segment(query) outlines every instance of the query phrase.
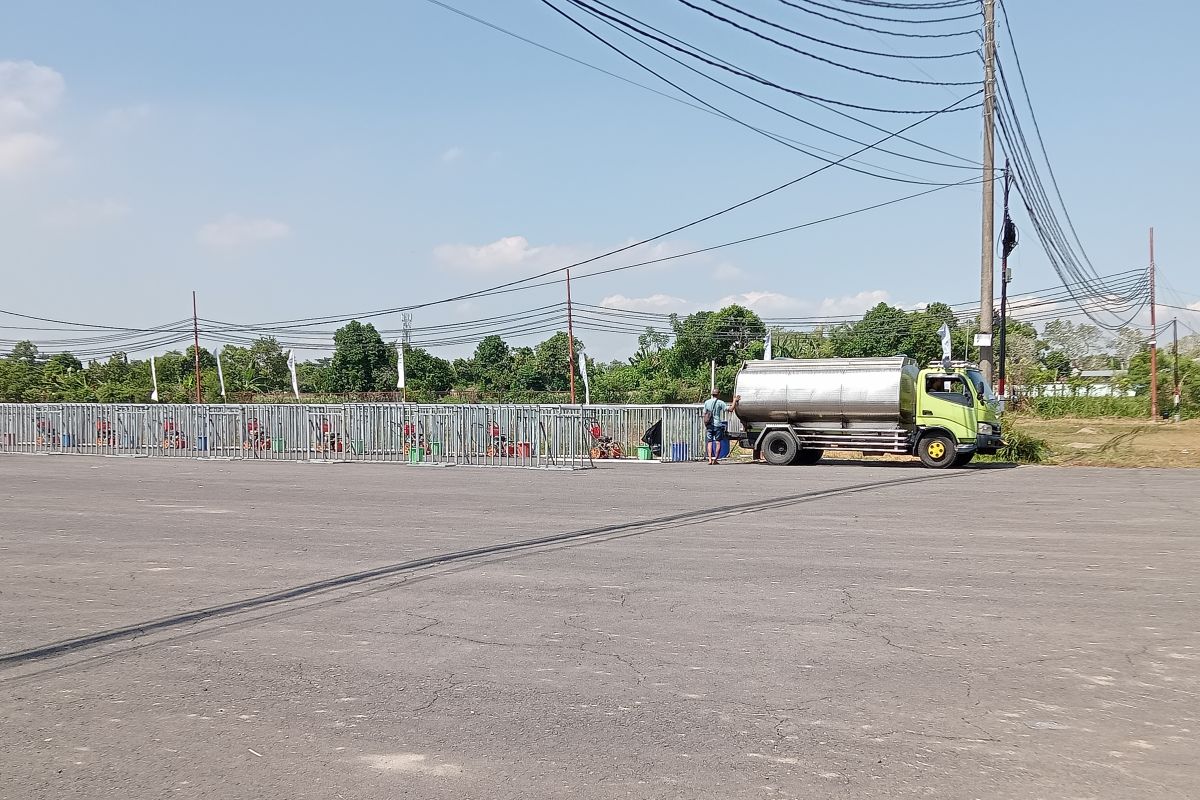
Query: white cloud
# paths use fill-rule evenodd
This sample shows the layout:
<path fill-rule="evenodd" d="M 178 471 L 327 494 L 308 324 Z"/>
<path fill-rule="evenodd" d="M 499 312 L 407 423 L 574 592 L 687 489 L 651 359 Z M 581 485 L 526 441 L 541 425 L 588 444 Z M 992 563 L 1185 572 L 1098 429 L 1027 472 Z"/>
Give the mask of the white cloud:
<path fill-rule="evenodd" d="M 523 236 L 506 236 L 485 245 L 452 244 L 438 245 L 433 251 L 436 259 L 450 268 L 475 272 L 497 272 L 519 268 L 528 269 L 539 269 L 560 267 L 578 260 L 582 254 L 581 249 L 556 245 L 534 246 Z"/>
<path fill-rule="evenodd" d="M 111 133 L 120 133 L 129 131 L 134 129 L 151 116 L 152 111 L 149 105 L 144 103 L 128 106 L 113 108 L 104 113 L 100 120 L 100 126 L 102 130 Z"/>
<path fill-rule="evenodd" d="M 453 163 L 459 160 L 465 155 L 465 151 L 461 148 L 457 146 L 452 146 L 443 152 L 440 157 L 440 160 L 445 163 Z"/>
<path fill-rule="evenodd" d="M 219 220 L 203 225 L 197 233 L 197 240 L 203 245 L 217 249 L 230 249 L 256 243 L 286 238 L 291 235 L 291 229 L 286 223 L 267 218 L 249 218 L 232 215 L 227 215 Z"/>
<path fill-rule="evenodd" d="M 130 209 L 124 202 L 110 198 L 97 201 L 78 201 L 65 204 L 49 209 L 42 214 L 41 221 L 46 227 L 58 230 L 81 228 L 116 221 L 128 216 Z"/>
<path fill-rule="evenodd" d="M 62 75 L 53 69 L 26 61 L 0 61 L 0 177 L 17 175 L 49 162 L 60 147 L 54 138 L 39 130 L 45 116 L 56 108 L 64 92 L 65 84 Z"/>
<path fill-rule="evenodd" d="M 748 274 L 743 270 L 735 265 L 727 262 L 722 262 L 715 267 L 712 273 L 712 279 L 719 281 L 731 281 L 746 278 Z"/>
<path fill-rule="evenodd" d="M 580 274 L 612 267 L 654 261 L 683 252 L 685 248 L 681 243 L 664 241 L 631 247 L 637 240 L 629 240 L 615 247 L 583 244 L 573 245 L 534 245 L 523 235 L 510 235 L 486 244 L 478 245 L 457 243 L 439 245 L 432 250 L 436 260 L 450 269 L 480 273 L 511 271 L 515 272 L 556 269 L 622 247 L 630 248 L 608 258 L 599 259 L 583 268 Z M 644 266 L 642 269 L 669 268 L 674 262 L 669 261 Z"/>
<path fill-rule="evenodd" d="M 1195 302 L 1187 305 L 1187 308 L 1196 311 L 1200 311 L 1200 302 Z"/>
<path fill-rule="evenodd" d="M 65 90 L 65 82 L 61 74 L 50 68 L 27 61 L 0 61 L 0 129 L 14 130 L 29 127 L 37 123 L 57 106 Z"/>
<path fill-rule="evenodd" d="M 765 316 L 789 315 L 794 316 L 831 316 L 860 315 L 881 302 L 889 302 L 888 292 L 881 290 L 871 290 L 848 296 L 828 297 L 818 301 L 804 299 L 769 291 L 755 291 L 723 297 L 714 306 L 718 308 L 733 304 L 738 304 Z"/>
<path fill-rule="evenodd" d="M 0 176 L 13 175 L 30 170 L 49 161 L 59 149 L 58 143 L 53 139 L 38 132 L 25 131 L 5 134 L 0 132 Z"/>
<path fill-rule="evenodd" d="M 660 293 L 645 297 L 635 298 L 617 294 L 605 297 L 600 302 L 601 306 L 608 308 L 631 311 L 646 311 L 664 313 L 683 312 L 694 308 L 693 304 L 682 298 Z"/>

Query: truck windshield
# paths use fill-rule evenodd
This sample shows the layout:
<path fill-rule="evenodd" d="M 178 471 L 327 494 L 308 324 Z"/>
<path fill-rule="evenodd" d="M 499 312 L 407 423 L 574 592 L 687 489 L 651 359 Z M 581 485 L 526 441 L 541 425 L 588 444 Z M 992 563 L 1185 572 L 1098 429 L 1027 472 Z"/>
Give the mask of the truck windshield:
<path fill-rule="evenodd" d="M 984 379 L 981 373 L 975 370 L 968 370 L 966 374 L 973 387 L 978 397 L 983 400 L 990 401 L 994 401 L 995 397 L 990 386 Z"/>

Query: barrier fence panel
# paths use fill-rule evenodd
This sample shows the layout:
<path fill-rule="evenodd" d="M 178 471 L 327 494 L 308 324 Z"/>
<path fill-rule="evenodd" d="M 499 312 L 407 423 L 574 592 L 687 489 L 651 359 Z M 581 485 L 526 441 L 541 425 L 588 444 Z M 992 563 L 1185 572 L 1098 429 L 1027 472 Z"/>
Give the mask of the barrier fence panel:
<path fill-rule="evenodd" d="M 306 419 L 309 436 L 309 459 L 332 461 L 344 459 L 346 450 L 345 423 L 345 411 L 343 406 L 306 406 Z"/>
<path fill-rule="evenodd" d="M 60 407 L 38 406 L 35 410 L 35 452 L 44 453 L 62 453 L 63 414 Z"/>
<path fill-rule="evenodd" d="M 644 442 L 651 428 L 663 418 L 663 406 L 583 406 L 582 411 L 590 456 L 595 459 L 639 458 L 639 448 L 649 448 L 641 452 L 647 460 L 654 457 L 653 446 Z"/>
<path fill-rule="evenodd" d="M 643 447 L 643 456 L 682 461 L 700 457 L 703 438 L 696 406 L 585 406 L 494 404 L 481 405 L 379 404 L 330 405 L 48 404 L 0 404 L 0 452 L 188 458 L 231 458 L 302 461 L 311 460 L 572 468 L 591 467 L 596 459 L 635 458 Z M 642 441 L 653 427 L 660 435 L 661 449 L 652 451 Z"/>
<path fill-rule="evenodd" d="M 665 462 L 682 462 L 705 458 L 705 430 L 701 420 L 701 405 L 669 405 L 663 407 L 662 448 L 661 460 Z"/>
<path fill-rule="evenodd" d="M 242 410 L 235 406 L 215 406 L 208 408 L 206 453 L 211 457 L 222 458 L 242 458 L 244 450 L 244 442 L 243 435 L 245 428 Z"/>

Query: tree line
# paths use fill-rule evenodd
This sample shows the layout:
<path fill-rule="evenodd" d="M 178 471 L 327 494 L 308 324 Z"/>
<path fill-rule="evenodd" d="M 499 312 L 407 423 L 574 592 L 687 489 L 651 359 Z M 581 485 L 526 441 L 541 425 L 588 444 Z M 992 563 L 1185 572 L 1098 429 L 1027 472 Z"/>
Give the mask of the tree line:
<path fill-rule="evenodd" d="M 763 357 L 768 327 L 754 312 L 735 304 L 721 309 L 671 317 L 668 330 L 648 328 L 638 337 L 636 350 L 626 359 L 607 362 L 586 359 L 593 403 L 651 403 L 692 402 L 708 394 L 711 363 L 716 362 L 718 388 L 728 395 L 741 362 Z M 455 401 L 565 402 L 569 384 L 568 334 L 560 331 L 534 346 L 513 346 L 497 335 L 484 336 L 470 357 L 447 360 L 418 347 L 404 346 L 407 399 L 414 401 Z M 911 356 L 921 364 L 941 358 L 940 326 L 950 327 L 955 358 L 976 359 L 972 335 L 979 325 L 961 324 L 950 307 L 937 302 L 915 312 L 880 303 L 855 321 L 803 331 L 770 330 L 774 358 Z M 1084 369 L 1118 369 L 1126 373 L 1119 379 L 1136 392 L 1145 393 L 1150 385 L 1145 335 L 1129 327 L 1109 336 L 1092 326 L 1061 320 L 1049 322 L 1040 333 L 1030 324 L 1011 318 L 1007 325 L 1009 382 L 1022 387 L 1075 379 Z M 0 362 L 0 402 L 149 402 L 152 387 L 150 361 L 119 353 L 85 364 L 71 353 L 42 354 L 32 342 L 19 342 Z M 333 356 L 297 363 L 300 392 L 313 400 L 396 391 L 397 347 L 384 341 L 372 324 L 352 321 L 335 332 Z M 286 401 L 292 393 L 286 352 L 275 338 L 262 336 L 245 346 L 225 345 L 219 352 L 228 400 L 251 402 Z M 195 399 L 194 347 L 155 355 L 159 402 L 186 403 Z M 1200 404 L 1200 336 L 1182 339 L 1180 369 L 1184 373 L 1185 403 Z M 199 352 L 203 400 L 220 402 L 216 354 L 202 347 Z M 1172 364 L 1170 354 L 1160 351 L 1160 388 L 1169 397 Z M 585 342 L 575 339 L 575 352 L 586 353 Z M 578 379 L 577 399 L 583 401 L 583 386 Z"/>

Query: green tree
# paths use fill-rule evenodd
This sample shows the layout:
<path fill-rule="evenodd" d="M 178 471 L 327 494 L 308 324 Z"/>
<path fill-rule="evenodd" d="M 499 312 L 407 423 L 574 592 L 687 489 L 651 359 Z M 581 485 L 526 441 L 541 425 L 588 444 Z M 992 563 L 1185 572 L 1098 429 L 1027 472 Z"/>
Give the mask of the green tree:
<path fill-rule="evenodd" d="M 1181 356 L 1179 360 L 1179 371 L 1182 403 L 1186 410 L 1194 410 L 1200 406 L 1200 363 Z M 1159 408 L 1168 412 L 1172 409 L 1173 385 L 1173 360 L 1170 351 L 1159 351 L 1157 358 Z M 1134 355 L 1131 359 L 1126 382 L 1139 395 L 1148 395 L 1150 385 L 1150 358 L 1148 348 Z"/>
<path fill-rule="evenodd" d="M 449 391 L 453 387 L 454 376 L 451 364 L 446 360 L 432 355 L 424 349 L 409 346 L 404 348 L 405 358 L 406 388 L 433 395 Z"/>
<path fill-rule="evenodd" d="M 22 362 L 30 366 L 35 365 L 39 359 L 39 350 L 33 343 L 27 340 L 17 341 L 10 353 L 9 358 L 13 360 Z"/>
<path fill-rule="evenodd" d="M 395 371 L 394 354 L 388 354 L 390 350 L 372 324 L 363 324 L 357 321 L 352 321 L 335 332 L 334 337 L 335 350 L 331 364 L 331 381 L 334 392 L 363 392 L 395 389 Z M 391 386 L 388 379 L 389 372 L 391 376 Z"/>

